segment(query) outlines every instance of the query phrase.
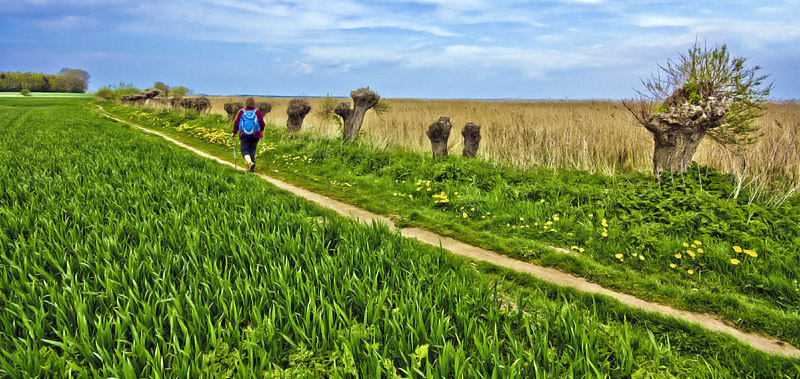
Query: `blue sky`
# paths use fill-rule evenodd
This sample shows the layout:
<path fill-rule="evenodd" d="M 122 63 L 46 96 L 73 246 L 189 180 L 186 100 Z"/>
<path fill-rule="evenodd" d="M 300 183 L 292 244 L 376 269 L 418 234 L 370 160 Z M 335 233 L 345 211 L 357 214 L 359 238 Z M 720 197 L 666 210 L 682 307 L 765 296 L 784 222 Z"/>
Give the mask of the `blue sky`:
<path fill-rule="evenodd" d="M 749 64 L 762 66 L 774 82 L 773 98 L 800 99 L 800 0 L 756 1 L 678 1 L 561 0 L 535 1 L 435 0 L 404 1 L 392 0 L 285 0 L 281 1 L 183 0 L 0 0 L 0 71 L 27 71 L 55 73 L 63 67 L 84 69 L 90 73 L 90 90 L 121 81 L 145 88 L 157 81 L 189 87 L 193 92 L 217 95 L 264 94 L 291 96 L 347 95 L 349 91 L 367 85 L 384 97 L 441 98 L 614 99 L 633 97 L 642 79 L 700 39 L 710 45 L 726 43 L 735 55 L 749 57 Z"/>

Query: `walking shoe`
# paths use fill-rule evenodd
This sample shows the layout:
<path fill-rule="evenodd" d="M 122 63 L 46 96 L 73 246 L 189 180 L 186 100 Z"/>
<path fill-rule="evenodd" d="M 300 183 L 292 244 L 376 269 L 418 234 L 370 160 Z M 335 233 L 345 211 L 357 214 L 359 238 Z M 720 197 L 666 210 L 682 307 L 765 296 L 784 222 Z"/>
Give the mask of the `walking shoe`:
<path fill-rule="evenodd" d="M 248 171 L 250 172 L 254 172 L 255 166 L 255 162 L 254 162 L 250 164 Z"/>

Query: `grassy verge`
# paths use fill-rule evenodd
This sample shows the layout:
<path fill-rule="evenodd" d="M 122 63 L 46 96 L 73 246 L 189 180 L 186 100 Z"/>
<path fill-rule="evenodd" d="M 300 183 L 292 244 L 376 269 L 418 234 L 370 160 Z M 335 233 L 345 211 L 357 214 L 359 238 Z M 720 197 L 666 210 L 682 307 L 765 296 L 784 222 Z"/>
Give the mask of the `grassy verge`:
<path fill-rule="evenodd" d="M 742 329 L 770 334 L 800 346 L 800 326 L 798 282 L 800 275 L 800 199 L 791 196 L 778 208 L 765 207 L 742 192 L 738 198 L 728 198 L 735 190 L 730 178 L 703 167 L 694 167 L 688 175 L 659 183 L 642 174 L 609 177 L 578 172 L 542 169 L 525 170 L 456 157 L 434 161 L 418 154 L 394 150 L 380 150 L 361 144 L 314 138 L 305 135 L 287 136 L 281 128 L 266 129 L 258 170 L 376 212 L 395 215 L 401 225 L 419 226 L 515 257 L 574 273 L 611 288 L 692 311 L 715 313 Z M 222 137 L 228 127 L 221 118 L 206 118 L 164 111 L 156 113 L 135 108 L 115 107 L 116 114 L 156 129 L 202 149 L 232 161 L 231 141 Z M 546 246 L 558 246 L 573 251 L 569 255 Z"/>
<path fill-rule="evenodd" d="M 0 306 L 0 374 L 11 377 L 62 376 L 167 377 L 256 377 L 553 377 L 796 377 L 800 372 L 796 360 L 766 356 L 726 337 L 677 321 L 634 311 L 607 299 L 565 290 L 524 276 L 474 264 L 399 236 L 385 227 L 361 225 L 332 214 L 252 177 L 238 173 L 152 137 L 93 116 L 71 100 L 36 108 L 9 106 L 0 111 L 0 129 L 6 138 L 0 140 L 0 258 L 5 268 L 0 274 Z"/>

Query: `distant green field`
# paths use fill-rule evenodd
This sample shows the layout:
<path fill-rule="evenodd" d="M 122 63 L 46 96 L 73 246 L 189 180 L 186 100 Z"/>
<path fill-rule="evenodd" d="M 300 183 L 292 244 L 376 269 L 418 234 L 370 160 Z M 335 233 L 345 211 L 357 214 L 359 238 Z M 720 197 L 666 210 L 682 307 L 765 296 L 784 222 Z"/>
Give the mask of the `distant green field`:
<path fill-rule="evenodd" d="M 31 97 L 59 97 L 82 98 L 90 98 L 95 95 L 92 93 L 60 93 L 38 92 L 31 92 Z M 24 97 L 18 93 L 20 92 L 0 92 L 0 97 Z"/>

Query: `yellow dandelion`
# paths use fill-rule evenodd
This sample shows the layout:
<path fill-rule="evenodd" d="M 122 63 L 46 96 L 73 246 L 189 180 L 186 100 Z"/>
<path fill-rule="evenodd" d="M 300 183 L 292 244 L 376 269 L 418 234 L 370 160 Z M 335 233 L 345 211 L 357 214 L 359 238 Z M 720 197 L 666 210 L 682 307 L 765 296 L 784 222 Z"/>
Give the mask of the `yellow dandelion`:
<path fill-rule="evenodd" d="M 752 257 L 757 257 L 758 255 L 757 253 L 751 250 L 743 250 L 744 253 Z"/>
<path fill-rule="evenodd" d="M 544 203 L 546 201 L 544 199 L 540 199 L 540 203 Z"/>
<path fill-rule="evenodd" d="M 679 253 L 678 253 L 673 256 L 677 259 L 681 259 L 682 257 L 683 256 Z"/>
<path fill-rule="evenodd" d="M 589 214 L 588 215 L 589 218 L 593 218 L 593 214 L 591 213 Z"/>
<path fill-rule="evenodd" d="M 682 245 L 684 246 L 682 247 L 688 248 L 689 246 L 689 244 L 684 242 Z"/>
<path fill-rule="evenodd" d="M 463 218 L 468 218 L 468 214 L 465 212 L 463 212 L 462 215 Z"/>
<path fill-rule="evenodd" d="M 639 255 L 639 259 L 643 261 L 644 259 L 645 261 L 645 259 L 644 255 Z"/>
<path fill-rule="evenodd" d="M 691 248 L 696 249 L 697 247 L 697 245 L 693 244 L 692 243 Z"/>
<path fill-rule="evenodd" d="M 561 219 L 557 216 L 554 216 L 553 219 L 553 221 L 558 221 Z"/>
<path fill-rule="evenodd" d="M 618 259 L 622 259 L 623 257 L 623 255 L 621 254 L 617 254 L 614 256 Z"/>
<path fill-rule="evenodd" d="M 691 250 L 687 250 L 686 253 L 693 258 L 696 256 L 695 253 Z"/>
<path fill-rule="evenodd" d="M 485 215 L 480 218 L 484 219 L 486 218 L 486 217 Z"/>
<path fill-rule="evenodd" d="M 687 274 L 691 275 L 695 272 L 693 270 L 689 269 L 688 271 L 687 269 Z"/>
<path fill-rule="evenodd" d="M 585 251 L 585 249 L 583 248 L 579 248 L 579 250 L 577 250 L 581 253 L 584 253 Z"/>
<path fill-rule="evenodd" d="M 694 241 L 693 241 L 695 245 L 700 246 L 702 245 L 702 242 L 697 240 L 696 240 Z"/>
<path fill-rule="evenodd" d="M 639 255 L 637 253 L 633 253 L 632 255 L 633 257 L 637 257 Z"/>
<path fill-rule="evenodd" d="M 674 263 L 672 263 L 669 265 L 671 269 L 672 267 L 673 269 L 677 267 L 676 266 Z"/>
<path fill-rule="evenodd" d="M 705 251 L 701 248 L 698 248 L 697 251 L 697 253 L 702 253 Z"/>
<path fill-rule="evenodd" d="M 737 253 L 741 253 L 742 252 L 742 248 L 738 246 L 733 246 L 733 250 Z"/>
<path fill-rule="evenodd" d="M 730 262 L 732 264 L 737 265 L 741 262 L 739 260 L 734 258 L 735 259 L 731 259 Z"/>
<path fill-rule="evenodd" d="M 552 221 L 548 221 L 547 220 L 546 225 L 552 225 Z"/>
<path fill-rule="evenodd" d="M 536 222 L 535 221 L 534 226 L 539 226 L 539 224 L 540 223 Z"/>
<path fill-rule="evenodd" d="M 524 221 L 524 218 L 522 217 L 519 218 L 520 221 Z"/>
<path fill-rule="evenodd" d="M 601 235 L 603 236 L 601 237 L 607 237 L 608 235 L 608 233 L 607 232 L 603 232 Z"/>
<path fill-rule="evenodd" d="M 421 188 L 417 187 L 419 188 L 416 188 L 416 191 L 421 191 Z"/>
<path fill-rule="evenodd" d="M 458 195 L 460 193 L 458 192 L 454 192 L 455 195 Z"/>
<path fill-rule="evenodd" d="M 426 190 L 429 192 L 431 191 L 431 188 L 429 187 L 428 186 Z"/>
<path fill-rule="evenodd" d="M 510 223 L 507 223 L 507 227 L 510 227 L 511 226 Z"/>

